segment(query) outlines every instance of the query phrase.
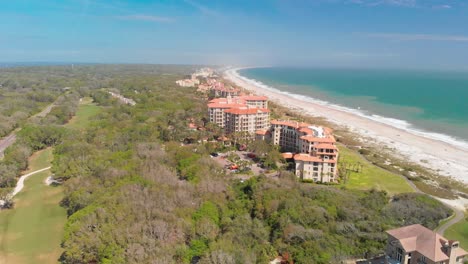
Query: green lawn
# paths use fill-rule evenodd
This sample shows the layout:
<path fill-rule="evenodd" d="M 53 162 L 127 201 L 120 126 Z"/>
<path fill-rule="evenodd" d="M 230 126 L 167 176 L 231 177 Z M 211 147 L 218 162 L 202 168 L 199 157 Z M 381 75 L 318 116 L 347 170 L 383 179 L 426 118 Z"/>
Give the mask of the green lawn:
<path fill-rule="evenodd" d="M 340 163 L 355 164 L 361 163 L 362 169 L 360 173 L 352 172 L 350 173 L 349 178 L 345 186 L 350 189 L 366 190 L 371 189 L 385 190 L 391 195 L 399 193 L 410 192 L 414 191 L 408 183 L 404 179 L 399 176 L 371 164 L 357 153 L 345 147 L 339 146 L 340 154 Z"/>
<path fill-rule="evenodd" d="M 62 251 L 60 245 L 63 234 L 63 230 L 66 219 L 66 210 L 58 205 L 63 196 L 62 187 L 54 187 L 45 185 L 44 181 L 50 174 L 49 170 L 40 173 L 32 175 L 25 181 L 25 185 L 22 191 L 14 198 L 15 204 L 15 209 L 0 211 L 0 263 L 10 263 L 14 264 L 19 263 L 56 263 Z M 51 148 L 37 152 L 30 158 L 30 171 L 50 166 L 50 162 L 52 158 L 52 149 Z"/>
<path fill-rule="evenodd" d="M 6 263 L 10 264 L 49 263 L 57 263 L 62 251 L 60 244 L 62 239 L 66 220 L 66 210 L 58 205 L 63 197 L 63 186 L 54 187 L 45 185 L 44 181 L 50 175 L 50 171 L 45 171 L 40 173 L 32 175 L 25 181 L 25 186 L 22 191 L 14 197 L 15 207 L 11 210 L 0 211 L 0 264 Z M 76 116 L 65 126 L 77 129 L 84 129 L 90 122 L 89 118 L 100 112 L 100 107 L 93 104 L 89 97 L 81 101 Z M 49 148 L 32 154 L 29 160 L 29 170 L 23 173 L 30 172 L 50 166 L 53 157 L 52 153 L 53 149 Z"/>
<path fill-rule="evenodd" d="M 465 219 L 447 229 L 444 234 L 446 238 L 450 239 L 457 240 L 460 242 L 461 247 L 465 249 L 466 250 L 468 250 L 468 214 L 465 214 Z"/>
<path fill-rule="evenodd" d="M 101 109 L 102 108 L 98 106 L 93 103 L 91 98 L 83 98 L 81 101 L 78 109 L 75 116 L 68 122 L 67 127 L 75 129 L 82 129 L 88 126 L 91 121 L 91 117 L 97 114 Z"/>

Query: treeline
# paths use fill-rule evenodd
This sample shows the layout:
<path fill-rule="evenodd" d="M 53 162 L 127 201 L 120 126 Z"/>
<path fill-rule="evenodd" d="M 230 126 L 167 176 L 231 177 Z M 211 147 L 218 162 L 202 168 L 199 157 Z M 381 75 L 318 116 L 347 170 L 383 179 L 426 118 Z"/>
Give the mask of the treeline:
<path fill-rule="evenodd" d="M 256 263 L 267 263 L 281 253 L 288 253 L 296 263 L 337 263 L 348 258 L 381 253 L 386 240 L 384 230 L 418 222 L 433 229 L 440 220 L 450 215 L 450 210 L 431 198 L 420 194 L 404 194 L 393 197 L 378 191 L 352 191 L 335 187 L 299 183 L 291 173 L 282 172 L 278 178 L 272 179 L 261 176 L 242 181 L 229 177 L 208 155 L 218 144 L 212 141 L 216 135 L 209 130 L 195 131 L 187 129 L 190 122 L 200 122 L 206 115 L 205 101 L 194 97 L 195 89 L 177 87 L 174 82 L 184 74 L 190 73 L 189 68 L 146 66 L 116 66 L 115 70 L 107 66 L 102 69 L 95 65 L 96 75 L 100 76 L 123 95 L 137 101 L 136 106 L 124 105 L 107 95 L 106 90 L 92 89 L 88 90 L 96 102 L 104 107 L 85 131 L 63 134 L 54 151 L 53 171 L 56 177 L 65 180 L 65 197 L 62 203 L 69 215 L 63 241 L 62 263 L 201 263 L 205 264 Z M 257 153 L 270 152 L 268 146 L 253 146 Z M 189 137 L 194 144 L 182 144 Z"/>

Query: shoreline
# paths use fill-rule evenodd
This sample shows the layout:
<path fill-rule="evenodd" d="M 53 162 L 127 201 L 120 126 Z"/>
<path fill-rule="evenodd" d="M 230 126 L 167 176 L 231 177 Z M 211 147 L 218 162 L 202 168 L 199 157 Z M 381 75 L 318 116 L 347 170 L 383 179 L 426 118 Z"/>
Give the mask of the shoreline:
<path fill-rule="evenodd" d="M 257 83 L 239 75 L 236 71 L 241 69 L 239 68 L 228 70 L 224 72 L 224 77 L 241 87 L 256 94 L 267 96 L 272 101 L 292 110 L 300 110 L 303 114 L 311 116 L 322 117 L 334 124 L 345 127 L 350 129 L 350 131 L 359 135 L 363 138 L 370 138 L 374 140 L 378 143 L 396 149 L 398 154 L 402 154 L 404 158 L 413 163 L 416 163 L 441 175 L 463 183 L 468 185 L 468 162 L 466 162 L 468 155 L 468 150 L 450 144 L 439 140 L 412 133 L 406 130 L 364 117 L 356 113 L 336 108 L 331 105 L 321 103 L 313 98 L 310 100 L 304 100 L 309 97 L 298 98 L 290 94 L 284 93 L 279 90 L 263 87 Z"/>

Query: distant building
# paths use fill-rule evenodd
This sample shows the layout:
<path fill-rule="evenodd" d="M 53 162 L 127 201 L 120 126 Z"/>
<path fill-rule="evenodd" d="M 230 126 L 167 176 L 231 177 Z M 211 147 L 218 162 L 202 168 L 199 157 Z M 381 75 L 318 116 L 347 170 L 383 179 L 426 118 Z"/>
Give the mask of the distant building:
<path fill-rule="evenodd" d="M 200 81 L 196 78 L 191 78 L 193 79 L 187 79 L 175 81 L 177 82 L 175 83 L 182 87 L 195 87 L 195 86 L 200 84 Z"/>
<path fill-rule="evenodd" d="M 412 264 L 462 264 L 467 259 L 468 253 L 460 247 L 460 243 L 457 241 L 447 239 L 433 231 L 418 224 L 416 224 L 387 231 L 388 239 L 386 250 L 386 262 L 389 263 Z"/>
<path fill-rule="evenodd" d="M 256 131 L 256 139 L 271 141 L 272 144 L 280 146 L 282 151 L 296 153 L 293 157 L 295 164 L 295 175 L 304 180 L 311 180 L 315 182 L 337 182 L 338 178 L 338 170 L 337 166 L 338 156 L 338 149 L 336 146 L 336 141 L 332 134 L 332 130 L 325 127 L 315 126 L 305 123 L 291 121 L 277 120 L 273 120 L 269 129 Z"/>

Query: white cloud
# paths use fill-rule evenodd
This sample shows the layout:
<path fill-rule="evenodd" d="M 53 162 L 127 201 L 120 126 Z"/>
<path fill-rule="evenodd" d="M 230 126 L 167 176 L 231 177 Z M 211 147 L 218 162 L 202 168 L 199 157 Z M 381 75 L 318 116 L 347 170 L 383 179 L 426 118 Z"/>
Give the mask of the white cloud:
<path fill-rule="evenodd" d="M 202 13 L 206 15 L 217 17 L 221 16 L 222 15 L 218 12 L 206 6 L 192 0 L 184 0 L 184 2 L 196 8 L 197 9 Z"/>
<path fill-rule="evenodd" d="M 463 42 L 468 42 L 468 36 L 456 35 L 444 35 L 422 34 L 411 34 L 391 33 L 366 33 L 365 36 L 376 38 L 380 38 L 392 40 L 397 41 L 442 41 Z"/>
<path fill-rule="evenodd" d="M 172 18 L 168 17 L 157 16 L 149 15 L 137 14 L 135 15 L 117 16 L 116 18 L 124 20 L 134 20 L 139 21 L 156 22 L 167 23 L 176 21 Z"/>

